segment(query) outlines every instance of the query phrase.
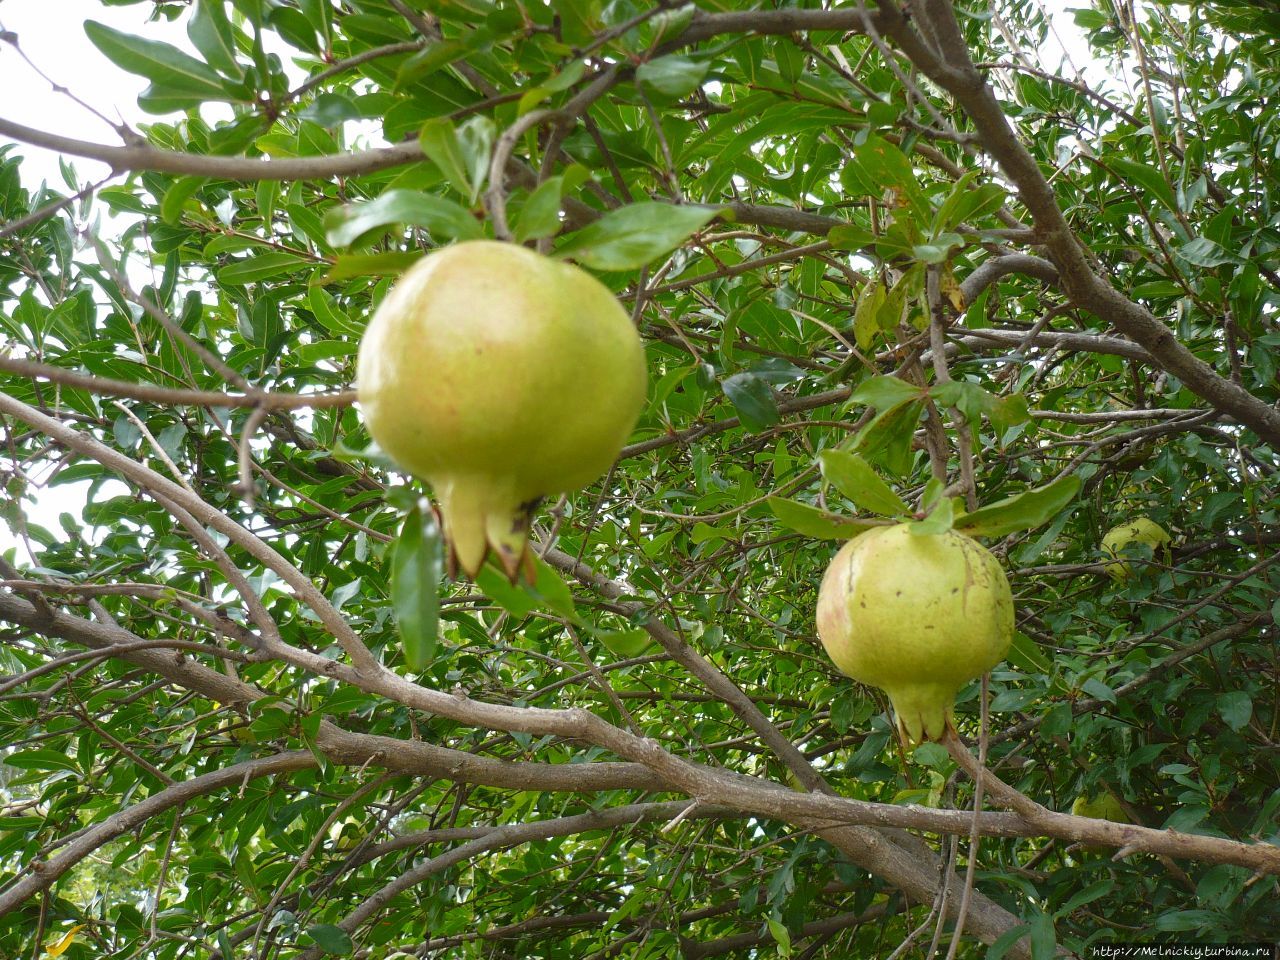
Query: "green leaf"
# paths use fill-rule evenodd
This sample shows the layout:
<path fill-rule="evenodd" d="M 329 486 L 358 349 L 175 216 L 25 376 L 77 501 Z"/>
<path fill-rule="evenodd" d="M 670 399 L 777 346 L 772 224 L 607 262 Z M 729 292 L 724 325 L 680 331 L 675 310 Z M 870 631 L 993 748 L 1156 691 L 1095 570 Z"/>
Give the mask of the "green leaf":
<path fill-rule="evenodd" d="M 1039 673 L 1048 674 L 1052 673 L 1053 664 L 1040 650 L 1035 641 L 1020 631 L 1016 631 L 1006 658 L 1011 665 L 1027 673 Z"/>
<path fill-rule="evenodd" d="M 645 201 L 617 209 L 569 236 L 553 255 L 560 259 L 572 259 L 596 270 L 617 271 L 638 269 L 679 246 L 689 237 L 717 216 L 717 208 L 711 207 L 676 205 L 649 201 Z"/>
<path fill-rule="evenodd" d="M 775 496 L 768 498 L 768 504 L 774 515 L 781 524 L 806 536 L 818 539 L 848 540 L 878 524 L 870 521 L 847 517 L 825 511 L 808 504 Z"/>
<path fill-rule="evenodd" d="M 873 245 L 875 238 L 870 230 L 855 224 L 842 224 L 829 229 L 827 239 L 835 249 L 851 251 L 858 251 Z"/>
<path fill-rule="evenodd" d="M 334 246 L 348 246 L 366 233 L 392 224 L 404 224 L 425 228 L 438 239 L 477 239 L 483 236 L 482 226 L 466 208 L 447 199 L 418 191 L 392 188 L 373 200 L 329 208 L 324 218 L 326 238 Z"/>
<path fill-rule="evenodd" d="M 952 257 L 952 252 L 964 245 L 964 238 L 954 233 L 942 233 L 928 243 L 922 244 L 917 244 L 912 247 L 912 254 L 915 259 L 923 263 L 932 264 L 939 264 L 947 262 Z"/>
<path fill-rule="evenodd" d="M 513 233 L 517 242 L 522 243 L 532 239 L 539 239 L 554 236 L 561 228 L 560 214 L 562 191 L 562 178 L 558 176 L 549 179 L 538 186 L 530 195 L 522 207 L 513 225 Z"/>
<path fill-rule="evenodd" d="M 534 87 L 525 89 L 518 102 L 518 113 L 522 116 L 548 98 L 551 94 L 565 90 L 577 83 L 585 72 L 585 64 L 580 58 L 569 62 L 561 72 Z"/>
<path fill-rule="evenodd" d="M 225 11 L 224 0 L 196 0 L 195 11 L 188 22 L 187 35 L 209 66 L 224 76 L 239 81 L 244 75 L 244 68 L 238 63 L 234 31 Z"/>
<path fill-rule="evenodd" d="M 1217 711 L 1227 725 L 1234 731 L 1238 732 L 1248 724 L 1252 716 L 1253 707 L 1250 695 L 1244 691 L 1229 691 L 1218 696 L 1216 701 Z"/>
<path fill-rule="evenodd" d="M 487 175 L 495 132 L 493 121 L 483 116 L 474 116 L 457 128 L 445 117 L 429 120 L 420 130 L 419 141 L 424 154 L 435 163 L 446 177 L 473 205 L 476 201 Z"/>
<path fill-rule="evenodd" d="M 242 260 L 233 262 L 217 271 L 218 282 L 225 286 L 231 286 L 248 284 L 313 266 L 314 262 L 283 251 L 267 251 L 254 254 Z"/>
<path fill-rule="evenodd" d="M 143 76 L 153 82 L 156 97 L 174 96 L 187 100 L 232 100 L 218 75 L 205 63 L 168 44 L 127 34 L 90 19 L 83 24 L 85 32 L 92 43 L 112 62 L 128 72 Z"/>
<path fill-rule="evenodd" d="M 547 608 L 569 619 L 575 619 L 578 615 L 570 587 L 561 577 L 558 572 L 551 567 L 540 557 L 534 556 L 535 578 L 533 591 L 545 604 Z"/>
<path fill-rule="evenodd" d="M 1157 199 L 1171 211 L 1178 213 L 1176 200 L 1173 190 L 1158 170 L 1133 160 L 1125 158 L 1111 157 L 1106 159 L 1106 164 L 1129 180 L 1143 188 L 1149 194 Z"/>
<path fill-rule="evenodd" d="M 752 432 L 759 432 L 779 422 L 780 416 L 773 391 L 765 380 L 754 373 L 742 372 L 726 378 L 721 384 L 726 397 L 730 400 L 738 414 L 743 426 Z"/>
<path fill-rule="evenodd" d="M 865 460 L 855 454 L 839 450 L 826 450 L 819 456 L 822 476 L 858 507 L 881 515 L 893 517 L 902 516 L 910 512 L 910 508 L 874 470 Z"/>
<path fill-rule="evenodd" d="M 323 285 L 355 277 L 372 276 L 398 276 L 420 259 L 423 254 L 415 252 L 389 252 L 376 254 L 348 254 L 338 256 L 332 266 L 319 280 Z"/>
<path fill-rule="evenodd" d="M 554 236 L 561 230 L 560 211 L 564 194 L 574 190 L 590 179 L 590 172 L 580 164 L 573 164 L 561 175 L 552 177 L 541 184 L 530 194 L 514 219 L 513 232 L 517 242 Z"/>
<path fill-rule="evenodd" d="M 910 533 L 917 536 L 938 535 L 953 529 L 955 513 L 954 501 L 950 498 L 942 497 L 924 520 L 910 522 Z"/>
<path fill-rule="evenodd" d="M 512 583 L 505 573 L 491 562 L 485 564 L 475 578 L 477 587 L 504 610 L 517 619 L 522 619 L 541 606 L 541 599 L 522 582 Z"/>
<path fill-rule="evenodd" d="M 982 172 L 974 170 L 967 173 L 957 181 L 935 215 L 932 232 L 934 236 L 953 230 L 964 222 L 972 223 L 997 210 L 1004 204 L 1007 195 L 1005 190 L 997 184 L 990 183 L 971 188 L 971 184 Z"/>
<path fill-rule="evenodd" d="M 319 924 L 307 928 L 306 933 L 324 953 L 334 955 L 351 955 L 354 951 L 354 944 L 349 934 L 338 926 L 327 924 Z"/>
<path fill-rule="evenodd" d="M 165 222 L 172 225 L 179 222 L 187 201 L 208 182 L 208 177 L 187 176 L 178 178 L 165 193 L 160 207 L 161 219 Z"/>
<path fill-rule="evenodd" d="M 855 341 L 860 349 L 865 351 L 870 348 L 876 335 L 881 332 L 880 311 L 887 297 L 887 291 L 884 285 L 878 281 L 873 281 L 866 286 L 858 302 L 854 317 L 853 326 Z"/>
<path fill-rule="evenodd" d="M 710 61 L 679 54 L 673 54 L 643 63 L 636 69 L 636 78 L 644 86 L 670 99 L 679 99 L 689 95 L 700 86 L 710 67 Z"/>
<path fill-rule="evenodd" d="M 430 663 L 438 644 L 439 587 L 443 571 L 444 554 L 443 541 L 434 513 L 426 500 L 422 499 L 406 517 L 393 551 L 390 584 L 390 594 L 406 662 L 411 671 L 421 671 Z"/>
<path fill-rule="evenodd" d="M 772 937 L 778 945 L 778 956 L 784 958 L 789 958 L 792 954 L 790 934 L 786 926 L 770 916 L 766 921 Z"/>
<path fill-rule="evenodd" d="M 1023 924 L 1011 928 L 1002 933 L 992 944 L 985 955 L 985 960 L 1001 960 L 1013 945 L 1027 936 L 1030 926 Z"/>
<path fill-rule="evenodd" d="M 59 770 L 74 772 L 78 775 L 82 772 L 76 762 L 65 754 L 58 751 L 46 749 L 38 749 L 12 754 L 0 759 L 0 763 L 21 769 L 54 771 Z"/>
<path fill-rule="evenodd" d="M 1021 394 L 1014 394 L 1009 396 L 1001 398 L 987 411 L 987 415 L 995 429 L 1001 432 L 1005 431 L 1030 420 L 1029 408 L 1026 397 Z"/>
<path fill-rule="evenodd" d="M 1240 263 L 1244 262 L 1240 257 L 1227 251 L 1217 243 L 1204 237 L 1198 237 L 1178 248 L 1177 253 L 1179 257 L 1191 265 L 1204 268 L 1212 268 L 1228 263 Z"/>
<path fill-rule="evenodd" d="M 997 408 L 998 398 L 976 383 L 958 380 L 932 385 L 928 394 L 944 407 L 956 407 L 970 424 L 977 425 L 982 415 L 989 415 Z"/>
<path fill-rule="evenodd" d="M 1048 521 L 1075 498 L 1081 487 L 1081 479 L 1073 474 L 1058 479 L 1045 486 L 1026 491 L 964 515 L 956 520 L 954 528 L 970 536 L 996 537 L 1034 528 Z"/>
<path fill-rule="evenodd" d="M 1100 898 L 1109 894 L 1116 884 L 1113 876 L 1090 884 L 1075 894 L 1054 914 L 1055 918 L 1063 918 L 1068 917 L 1077 909 Z"/>
<path fill-rule="evenodd" d="M 853 447 L 868 459 L 883 466 L 896 476 L 902 476 L 910 469 L 912 458 L 912 441 L 924 405 L 921 400 L 897 405 L 881 411 L 856 435 Z"/>
<path fill-rule="evenodd" d="M 1056 948 L 1057 944 L 1053 918 L 1049 914 L 1039 913 L 1032 918 L 1030 936 L 1032 960 L 1053 960 L 1057 952 Z"/>
<path fill-rule="evenodd" d="M 888 188 L 893 190 L 908 200 L 918 210 L 922 208 L 922 196 L 911 161 L 898 146 L 879 136 L 873 134 L 867 136 L 864 142 L 853 150 L 853 159 L 841 171 L 840 178 L 842 185 L 852 194 L 880 199 Z"/>
<path fill-rule="evenodd" d="M 336 127 L 347 121 L 360 119 L 363 115 L 359 107 L 348 97 L 330 92 L 325 92 L 316 96 L 311 102 L 299 115 L 324 127 L 331 128 Z"/>
<path fill-rule="evenodd" d="M 921 399 L 923 395 L 923 389 L 893 376 L 876 376 L 863 381 L 852 391 L 849 399 L 850 403 L 860 403 L 872 406 L 882 413 L 887 412 L 910 401 Z"/>
<path fill-rule="evenodd" d="M 422 49 L 405 60 L 398 68 L 395 83 L 395 89 L 400 90 L 429 75 L 465 55 L 470 45 L 462 40 L 452 39 L 439 39 L 429 43 Z"/>

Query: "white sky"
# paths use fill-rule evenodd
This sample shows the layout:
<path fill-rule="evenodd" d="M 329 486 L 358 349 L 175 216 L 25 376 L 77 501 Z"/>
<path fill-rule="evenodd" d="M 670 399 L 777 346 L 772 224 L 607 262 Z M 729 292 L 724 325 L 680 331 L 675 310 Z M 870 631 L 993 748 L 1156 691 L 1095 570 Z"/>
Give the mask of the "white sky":
<path fill-rule="evenodd" d="M 0 29 L 17 34 L 20 49 L 40 70 L 106 116 L 133 124 L 148 117 L 138 109 L 136 99 L 149 83 L 143 78 L 123 71 L 106 59 L 89 41 L 81 25 L 89 18 L 120 30 L 190 48 L 182 25 L 163 22 L 146 23 L 150 4 L 121 7 L 104 6 L 95 0 L 3 0 L 0 4 Z M 85 140 L 119 143 L 118 137 L 109 126 L 66 96 L 55 92 L 9 44 L 0 44 L 0 90 L 7 92 L 0 110 L 5 119 Z M 21 153 L 31 161 L 31 170 L 24 170 L 24 184 L 35 187 L 42 178 L 57 188 L 63 188 L 56 154 L 22 144 Z M 82 179 L 106 175 L 106 166 L 77 158 L 74 163 Z"/>

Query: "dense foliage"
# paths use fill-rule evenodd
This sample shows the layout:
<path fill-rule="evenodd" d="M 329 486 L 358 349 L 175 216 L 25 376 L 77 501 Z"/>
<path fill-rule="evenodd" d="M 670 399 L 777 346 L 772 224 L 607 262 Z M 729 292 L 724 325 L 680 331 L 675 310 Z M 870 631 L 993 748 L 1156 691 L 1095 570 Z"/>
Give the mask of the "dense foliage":
<path fill-rule="evenodd" d="M 107 0 L 186 25 L 186 48 L 85 23 L 104 64 L 147 77 L 149 122 L 110 146 L 1 121 L 0 205 L 4 521 L 12 535 L 0 592 L 0 955 L 145 958 L 355 955 L 445 957 L 885 956 L 906 940 L 923 957 L 964 917 L 962 956 L 1037 956 L 1132 938 L 1264 939 L 1279 927 L 1277 560 L 1280 71 L 1272 50 L 1280 19 L 1262 4 L 1098 1 L 1073 16 L 1089 47 L 1083 75 L 1039 57 L 1052 38 L 1039 4 L 894 3 L 564 0 Z M 472 582 L 443 580 L 425 488 L 371 448 L 351 392 L 360 332 L 397 273 L 431 247 L 481 235 L 515 240 L 583 265 L 618 293 L 646 340 L 650 390 L 640 424 L 607 478 L 537 514 L 537 583 L 515 587 L 493 566 Z M 885 696 L 839 675 L 814 637 L 816 587 L 841 538 L 901 511 L 983 536 L 1013 582 L 1019 635 L 988 684 L 969 684 L 955 708 L 959 732 L 1015 794 L 988 780 L 978 842 L 970 838 L 974 789 L 957 744 L 899 748 Z M 1128 577 L 1107 577 L 1098 545 L 1108 529 L 1140 515 L 1172 533 L 1171 551 L 1130 548 Z M 66 184 L 22 186 L 23 142 L 61 151 Z M 1153 831 L 1063 815 L 1079 797 Z M 56 530 L 26 517 L 34 504 L 66 503 Z M 77 157 L 111 163 L 106 182 L 83 180 Z"/>

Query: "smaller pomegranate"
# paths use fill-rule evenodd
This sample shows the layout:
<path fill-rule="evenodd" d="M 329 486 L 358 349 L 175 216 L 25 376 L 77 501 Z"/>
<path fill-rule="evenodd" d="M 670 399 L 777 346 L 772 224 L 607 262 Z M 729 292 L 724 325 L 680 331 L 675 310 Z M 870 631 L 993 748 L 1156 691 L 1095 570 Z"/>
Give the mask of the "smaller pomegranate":
<path fill-rule="evenodd" d="M 361 409 L 371 437 L 405 469 L 429 481 L 436 495 L 450 552 L 450 568 L 475 576 L 492 548 L 511 580 L 533 574 L 526 541 L 533 511 L 541 498 L 581 488 L 601 476 L 612 464 L 635 423 L 644 402 L 647 376 L 642 343 L 628 315 L 605 286 L 581 269 L 509 243 L 470 240 L 428 254 L 401 277 L 372 317 L 360 344 L 357 374 Z"/>
<path fill-rule="evenodd" d="M 1147 546 L 1156 554 L 1167 552 L 1172 539 L 1165 529 L 1145 516 L 1140 516 L 1109 529 L 1100 543 L 1105 558 L 1103 566 L 1106 573 L 1119 583 L 1126 580 L 1133 571 L 1133 564 L 1121 555 L 1124 548 L 1132 544 Z"/>
<path fill-rule="evenodd" d="M 1013 639 L 1014 609 L 1009 583 L 997 559 L 973 539 L 951 530 L 940 534 L 915 534 L 910 523 L 874 528 L 847 542 L 829 565 L 820 587 L 816 625 L 822 644 L 837 667 L 855 680 L 885 690 L 892 703 L 899 733 L 908 745 L 941 737 L 951 723 L 955 695 L 963 685 L 987 672 L 1004 658 Z"/>

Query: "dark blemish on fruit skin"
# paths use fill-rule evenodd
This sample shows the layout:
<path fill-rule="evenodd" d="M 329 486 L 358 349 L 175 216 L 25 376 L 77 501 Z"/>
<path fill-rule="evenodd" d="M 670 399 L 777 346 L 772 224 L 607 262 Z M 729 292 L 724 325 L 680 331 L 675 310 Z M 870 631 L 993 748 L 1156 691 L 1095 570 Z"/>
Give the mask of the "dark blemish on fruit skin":
<path fill-rule="evenodd" d="M 897 590 L 895 595 L 899 597 L 902 596 L 902 592 L 901 590 Z"/>

